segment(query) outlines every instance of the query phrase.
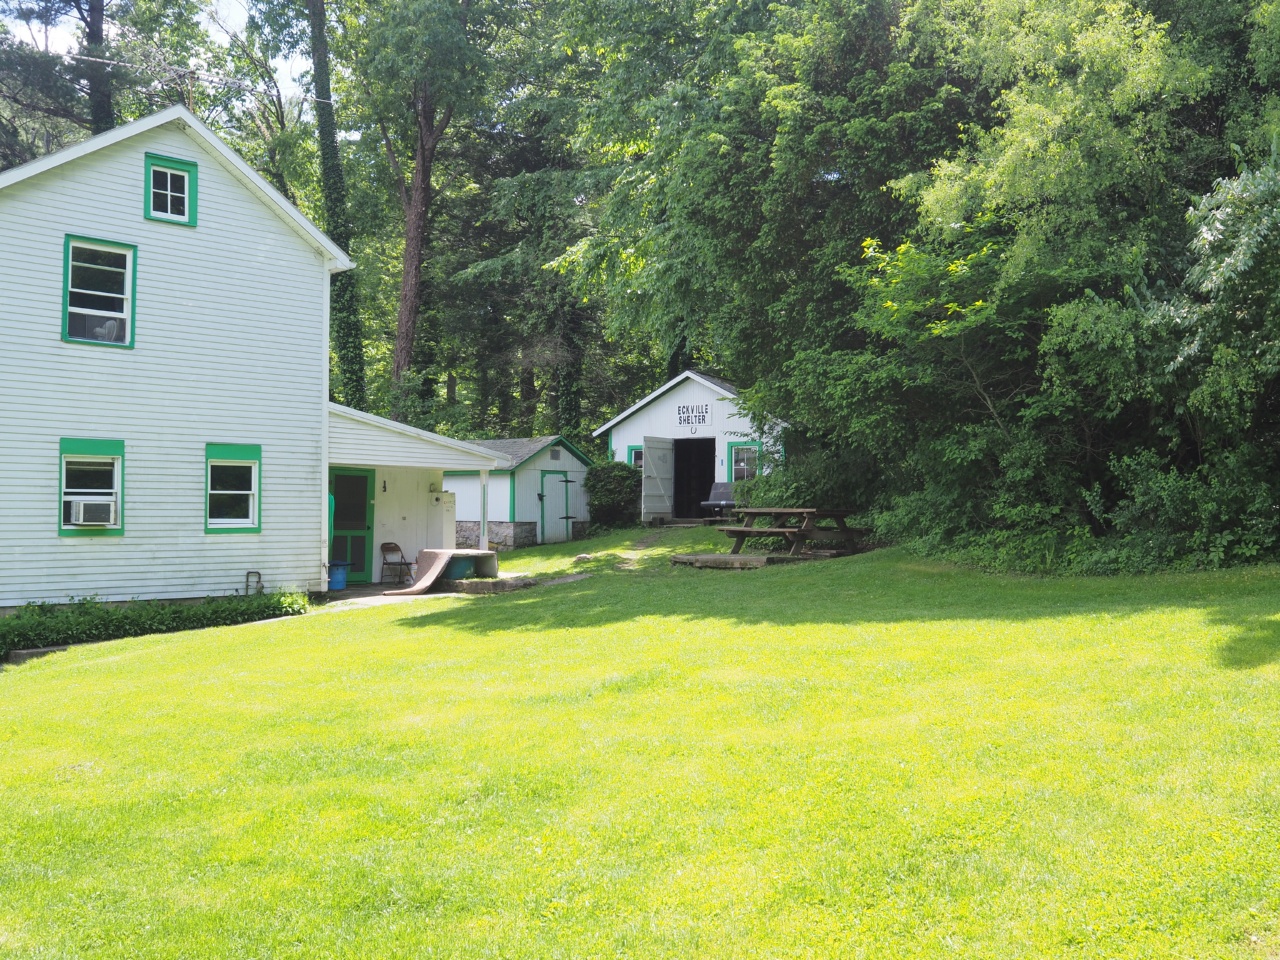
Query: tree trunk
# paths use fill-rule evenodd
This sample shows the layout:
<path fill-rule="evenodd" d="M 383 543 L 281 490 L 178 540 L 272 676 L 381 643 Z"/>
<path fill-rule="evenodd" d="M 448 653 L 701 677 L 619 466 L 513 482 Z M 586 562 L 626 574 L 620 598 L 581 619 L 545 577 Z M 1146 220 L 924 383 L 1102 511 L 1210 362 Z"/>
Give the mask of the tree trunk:
<path fill-rule="evenodd" d="M 100 62 L 83 62 L 83 71 L 87 82 L 90 113 L 90 130 L 95 135 L 112 129 L 115 125 L 111 80 L 108 65 Z M 95 60 L 106 60 L 105 39 L 105 0 L 88 0 L 87 9 L 81 8 L 85 29 L 84 55 Z"/>
<path fill-rule="evenodd" d="M 335 115 L 332 99 L 325 0 L 307 0 L 314 91 L 321 173 L 321 182 L 326 229 L 331 239 L 346 252 L 350 251 L 351 229 L 347 211 L 347 198 L 337 136 Z M 332 333 L 344 403 L 361 410 L 366 406 L 366 394 L 363 334 L 354 272 L 348 271 L 332 276 L 330 283 L 330 312 Z"/>
<path fill-rule="evenodd" d="M 452 108 L 446 108 L 438 114 L 433 99 L 426 91 L 419 91 L 415 97 L 415 109 L 417 136 L 413 169 L 407 189 L 401 190 L 405 221 L 405 245 L 402 263 L 402 278 L 397 317 L 397 329 L 393 360 L 393 377 L 398 382 L 411 367 L 417 322 L 421 306 L 421 275 L 425 259 L 427 226 L 431 202 L 434 196 L 431 181 L 436 149 L 451 118 Z"/>
<path fill-rule="evenodd" d="M 533 361 L 526 350 L 521 351 L 519 379 L 519 404 L 516 425 L 516 433 L 520 436 L 532 436 L 537 409 L 538 393 L 536 382 L 536 373 Z"/>

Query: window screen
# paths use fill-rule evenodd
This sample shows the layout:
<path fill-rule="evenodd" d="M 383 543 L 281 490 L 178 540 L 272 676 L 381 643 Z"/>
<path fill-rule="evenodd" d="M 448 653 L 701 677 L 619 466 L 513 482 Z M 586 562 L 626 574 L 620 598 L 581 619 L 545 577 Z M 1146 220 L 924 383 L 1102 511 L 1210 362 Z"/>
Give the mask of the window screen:
<path fill-rule="evenodd" d="M 131 249 L 112 248 L 73 241 L 69 243 L 66 298 L 67 308 L 67 338 L 74 339 L 122 344 L 127 342 L 131 312 Z"/>

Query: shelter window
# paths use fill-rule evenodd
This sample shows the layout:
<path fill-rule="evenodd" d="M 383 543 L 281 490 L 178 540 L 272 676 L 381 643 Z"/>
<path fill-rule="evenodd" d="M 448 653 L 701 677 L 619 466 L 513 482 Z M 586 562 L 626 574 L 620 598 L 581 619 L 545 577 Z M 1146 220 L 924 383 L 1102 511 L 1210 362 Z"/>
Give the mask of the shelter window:
<path fill-rule="evenodd" d="M 731 459 L 731 472 L 730 479 L 735 482 L 754 478 L 759 473 L 761 445 L 755 442 L 729 444 L 729 451 Z"/>

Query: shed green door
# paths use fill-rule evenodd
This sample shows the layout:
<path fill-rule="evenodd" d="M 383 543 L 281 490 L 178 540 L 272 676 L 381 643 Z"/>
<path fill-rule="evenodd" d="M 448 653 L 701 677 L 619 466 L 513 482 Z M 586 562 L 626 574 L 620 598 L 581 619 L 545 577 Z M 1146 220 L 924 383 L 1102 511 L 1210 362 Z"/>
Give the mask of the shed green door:
<path fill-rule="evenodd" d="M 541 471 L 540 492 L 541 543 L 563 542 L 570 539 L 569 533 L 571 520 L 569 516 L 568 473 L 564 471 Z"/>
<path fill-rule="evenodd" d="M 345 468 L 331 468 L 329 482 L 333 499 L 333 531 L 330 548 L 330 562 L 347 562 L 351 564 L 348 576 L 348 583 L 369 583 L 372 578 L 372 541 L 374 506 L 374 471 Z"/>

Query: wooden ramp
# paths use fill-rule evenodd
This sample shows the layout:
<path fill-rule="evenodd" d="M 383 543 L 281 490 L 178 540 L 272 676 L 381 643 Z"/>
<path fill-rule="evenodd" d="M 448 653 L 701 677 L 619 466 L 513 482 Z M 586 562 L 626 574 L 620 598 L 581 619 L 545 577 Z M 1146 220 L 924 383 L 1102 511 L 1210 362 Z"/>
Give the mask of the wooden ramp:
<path fill-rule="evenodd" d="M 400 589 L 384 591 L 384 596 L 404 596 L 426 593 L 435 582 L 439 579 L 452 556 L 453 550 L 429 550 L 425 549 L 420 551 L 417 557 L 417 578 L 410 586 Z"/>
<path fill-rule="evenodd" d="M 739 554 L 716 553 L 712 554 L 697 554 L 675 555 L 671 556 L 671 563 L 677 565 L 686 565 L 701 569 L 754 569 L 777 564 L 793 563 L 816 558 L 808 556 L 794 556 L 782 554 Z"/>
<path fill-rule="evenodd" d="M 402 589 L 384 591 L 383 596 L 406 596 L 426 593 L 441 577 L 450 559 L 461 556 L 475 557 L 475 575 L 484 578 L 498 578 L 497 556 L 495 552 L 466 549 L 424 549 L 419 551 L 416 560 L 417 579 L 409 586 Z"/>

